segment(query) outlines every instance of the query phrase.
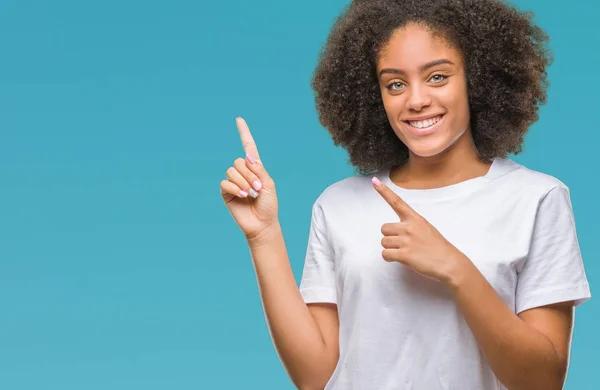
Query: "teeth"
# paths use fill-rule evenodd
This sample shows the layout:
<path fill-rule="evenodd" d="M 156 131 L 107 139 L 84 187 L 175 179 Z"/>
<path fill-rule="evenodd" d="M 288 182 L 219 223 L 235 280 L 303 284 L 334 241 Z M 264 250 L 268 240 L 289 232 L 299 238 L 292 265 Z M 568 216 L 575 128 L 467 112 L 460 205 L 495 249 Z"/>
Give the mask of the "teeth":
<path fill-rule="evenodd" d="M 441 116 L 439 116 L 434 118 L 422 121 L 411 121 L 409 122 L 410 126 L 415 127 L 420 129 L 421 128 L 429 127 L 438 122 L 441 118 Z"/>

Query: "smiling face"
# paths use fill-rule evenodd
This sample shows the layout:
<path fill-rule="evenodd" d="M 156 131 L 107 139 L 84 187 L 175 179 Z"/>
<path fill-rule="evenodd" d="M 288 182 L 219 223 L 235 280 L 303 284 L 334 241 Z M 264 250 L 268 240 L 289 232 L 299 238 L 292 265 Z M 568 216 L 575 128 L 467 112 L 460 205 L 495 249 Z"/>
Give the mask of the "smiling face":
<path fill-rule="evenodd" d="M 396 31 L 384 47 L 378 60 L 377 73 L 383 102 L 388 119 L 395 133 L 408 148 L 412 155 L 427 157 L 438 155 L 457 143 L 462 138 L 471 137 L 469 125 L 470 121 L 466 79 L 461 53 L 439 37 L 435 36 L 425 28 L 410 24 Z"/>

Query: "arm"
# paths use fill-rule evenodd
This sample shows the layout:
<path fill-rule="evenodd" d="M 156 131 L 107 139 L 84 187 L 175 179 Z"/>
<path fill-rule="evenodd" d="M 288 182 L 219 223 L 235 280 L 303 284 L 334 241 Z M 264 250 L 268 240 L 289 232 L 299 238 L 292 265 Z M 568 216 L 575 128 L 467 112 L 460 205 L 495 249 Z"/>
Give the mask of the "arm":
<path fill-rule="evenodd" d="M 512 389 L 561 389 L 568 369 L 570 342 L 573 323 L 573 305 L 588 299 L 590 295 L 578 243 L 573 212 L 568 187 L 558 184 L 543 195 L 539 200 L 526 261 L 518 271 L 519 278 L 516 288 L 516 315 L 509 310 L 464 254 L 456 257 L 459 271 L 452 287 L 456 300 L 497 377 Z M 541 298 L 541 291 L 562 288 L 563 292 L 546 299 Z M 557 304 L 542 306 L 543 302 L 562 302 Z"/>
<path fill-rule="evenodd" d="M 221 193 L 225 204 L 245 236 L 249 246 L 268 327 L 278 355 L 294 384 L 302 390 L 310 390 L 324 387 L 335 367 L 337 360 L 337 305 L 314 305 L 309 309 L 296 284 L 290 265 L 278 217 L 278 202 L 274 180 L 269 175 L 260 159 L 256 145 L 247 124 L 243 118 L 236 118 L 236 122 L 246 157 L 236 159 L 233 166 L 226 170 L 227 180 L 221 181 Z"/>
<path fill-rule="evenodd" d="M 570 341 L 573 317 L 573 304 L 589 299 L 590 295 L 580 254 L 567 187 L 554 187 L 555 191 L 549 191 L 540 204 L 532 237 L 534 242 L 528 255 L 528 260 L 519 273 L 517 295 L 539 290 L 540 286 L 569 286 L 576 289 L 563 303 L 539 307 L 532 298 L 520 304 L 523 308 L 518 316 L 509 309 L 470 259 L 453 245 L 433 226 L 384 184 L 374 177 L 373 182 L 375 188 L 390 205 L 400 218 L 400 222 L 383 224 L 382 229 L 383 260 L 396 261 L 427 277 L 440 281 L 449 287 L 460 310 L 496 377 L 511 390 L 553 390 L 562 388 L 568 366 Z"/>
<path fill-rule="evenodd" d="M 280 226 L 277 226 L 248 241 L 257 277 L 258 284 L 269 330 L 280 359 L 294 384 L 301 390 L 323 389 L 335 368 L 338 358 L 338 321 L 336 305 L 331 304 L 315 305 L 307 305 L 303 300 L 295 281 L 288 257 L 283 235 Z"/>
<path fill-rule="evenodd" d="M 563 386 L 569 361 L 569 346 L 572 327 L 572 302 L 567 302 L 528 310 L 516 315 L 508 308 L 493 288 L 475 266 L 465 257 L 458 268 L 447 282 L 458 306 L 471 330 L 480 348 L 498 379 L 510 390 L 560 390 Z"/>

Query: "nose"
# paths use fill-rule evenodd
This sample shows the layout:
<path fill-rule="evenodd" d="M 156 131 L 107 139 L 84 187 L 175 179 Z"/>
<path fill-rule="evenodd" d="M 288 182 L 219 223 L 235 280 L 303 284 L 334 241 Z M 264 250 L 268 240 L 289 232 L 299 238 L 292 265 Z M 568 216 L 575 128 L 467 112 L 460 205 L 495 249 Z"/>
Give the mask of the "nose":
<path fill-rule="evenodd" d="M 429 95 L 426 87 L 420 86 L 419 85 L 410 87 L 408 95 L 406 104 L 406 108 L 416 111 L 419 111 L 428 106 L 431 105 L 431 99 Z"/>

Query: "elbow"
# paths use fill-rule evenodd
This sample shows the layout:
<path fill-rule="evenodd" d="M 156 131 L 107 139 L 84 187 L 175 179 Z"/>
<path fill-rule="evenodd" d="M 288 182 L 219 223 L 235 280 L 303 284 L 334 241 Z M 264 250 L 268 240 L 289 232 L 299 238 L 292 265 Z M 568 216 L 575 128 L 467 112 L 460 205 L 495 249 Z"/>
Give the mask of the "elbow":
<path fill-rule="evenodd" d="M 558 368 L 550 371 L 548 370 L 539 373 L 539 375 L 531 375 L 531 373 L 522 375 L 518 378 L 515 378 L 511 381 L 506 381 L 509 383 L 502 383 L 510 390 L 529 390 L 533 389 L 556 390 L 561 390 L 563 389 L 566 376 L 566 370 L 563 368 Z"/>
<path fill-rule="evenodd" d="M 332 372 L 324 372 L 319 375 L 313 375 L 307 379 L 306 377 L 304 381 L 296 381 L 295 384 L 298 390 L 324 390 L 331 376 Z"/>
<path fill-rule="evenodd" d="M 324 390 L 333 374 L 337 365 L 339 357 L 339 353 L 336 349 L 335 353 L 329 351 L 325 348 L 305 360 L 306 364 L 303 365 L 302 369 L 298 366 L 296 366 L 296 370 L 287 369 L 287 370 L 295 386 L 299 390 Z"/>
<path fill-rule="evenodd" d="M 326 381 L 325 384 L 316 384 L 314 383 L 301 385 L 297 386 L 298 390 L 324 390 L 324 389 L 326 385 Z"/>
<path fill-rule="evenodd" d="M 298 390 L 324 390 L 329 380 L 329 377 L 325 378 L 312 378 L 308 381 L 307 382 L 297 383 L 296 386 Z"/>
<path fill-rule="evenodd" d="M 299 386 L 298 385 L 298 390 L 322 390 L 325 388 L 323 387 L 316 387 L 311 385 L 301 386 L 303 385 Z"/>
<path fill-rule="evenodd" d="M 563 390 L 563 384 L 558 382 L 548 383 L 548 381 L 540 381 L 536 383 L 531 383 L 526 384 L 520 383 L 515 385 L 505 384 L 506 388 L 509 390 L 530 390 L 534 389 L 555 390 Z"/>

